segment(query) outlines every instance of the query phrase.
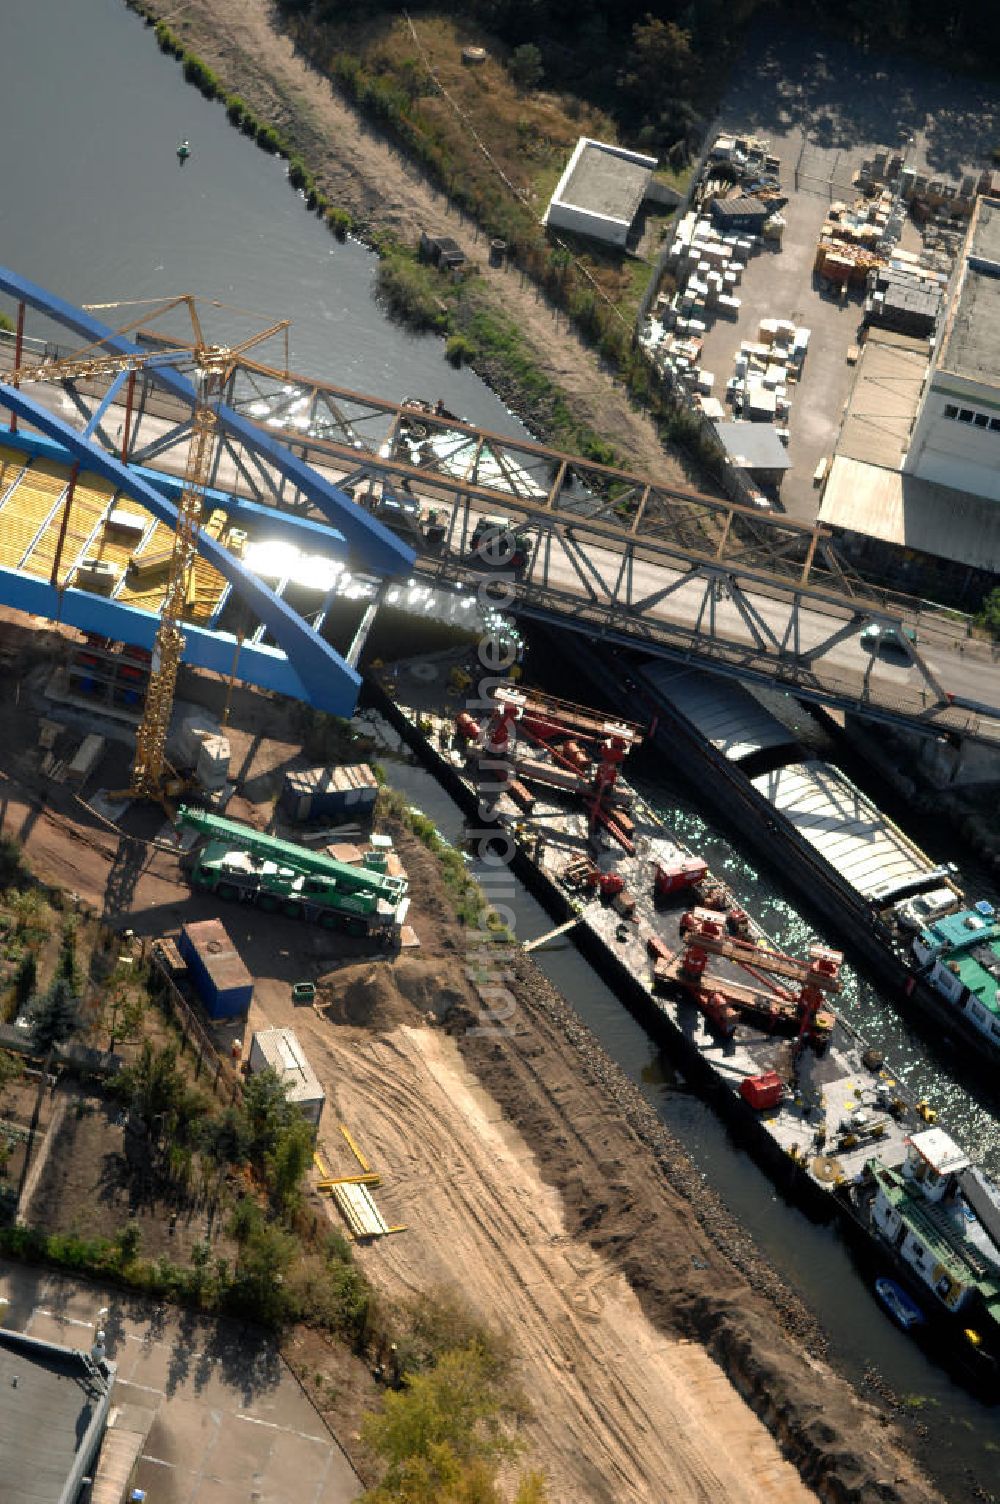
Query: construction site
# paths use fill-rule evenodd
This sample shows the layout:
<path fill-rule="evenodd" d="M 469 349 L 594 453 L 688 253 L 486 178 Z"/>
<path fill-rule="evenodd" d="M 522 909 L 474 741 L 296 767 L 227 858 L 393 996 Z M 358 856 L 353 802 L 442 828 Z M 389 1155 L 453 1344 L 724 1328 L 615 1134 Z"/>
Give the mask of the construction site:
<path fill-rule="evenodd" d="M 169 1150 L 117 1105 L 115 1078 L 140 1068 L 145 1052 L 176 1048 L 210 1125 L 273 1076 L 312 1136 L 304 1212 L 311 1238 L 345 1237 L 364 1276 L 396 1310 L 423 1292 L 450 1289 L 509 1336 L 532 1411 L 515 1429 L 556 1497 L 662 1499 L 666 1479 L 698 1496 L 808 1500 L 822 1461 L 810 1429 L 820 1409 L 863 1473 L 884 1473 L 884 1430 L 826 1365 L 801 1351 L 812 1320 L 792 1292 L 749 1250 L 679 1148 L 520 948 L 504 947 L 514 1027 L 483 1038 L 482 959 L 469 966 L 469 942 L 495 906 L 464 874 L 463 859 L 379 783 L 403 749 L 379 718 L 356 714 L 362 657 L 377 639 L 376 611 L 410 610 L 408 632 L 499 646 L 516 631 L 476 595 L 495 546 L 524 575 L 538 555 L 534 534 L 509 519 L 582 483 L 529 446 L 515 452 L 480 434 L 458 578 L 413 575 L 435 526 L 451 559 L 457 521 L 427 504 L 468 483 L 465 425 L 414 405 L 395 409 L 392 459 L 357 440 L 367 408 L 293 383 L 276 399 L 276 369 L 255 365 L 255 343 L 209 344 L 193 299 L 170 304 L 186 333 L 166 335 L 145 317 L 138 341 L 4 273 L 20 302 L 2 391 L 9 422 L 0 458 L 5 829 L 24 857 L 5 902 L 11 1004 L 2 1044 L 28 1066 L 8 1105 L 9 1216 L 61 1239 L 86 1235 L 111 1249 L 127 1225 L 147 1256 L 184 1261 L 206 1246 L 239 1271 L 244 1254 L 221 1210 L 244 1185 L 244 1170 L 170 1167 L 171 1200 L 157 1195 Z M 184 1457 L 185 1414 L 167 1387 L 124 1368 L 127 1344 L 93 1382 L 115 1384 L 119 1431 L 108 1500 L 123 1483 L 179 1502 L 204 1474 Z M 348 1469 L 325 1462 L 329 1500 L 354 1497 L 376 1474 L 356 1431 L 394 1365 L 380 1348 L 357 1368 L 300 1334 L 339 1385 L 311 1395 L 346 1448 Z M 79 973 L 87 1027 L 51 1044 L 49 1089 L 33 1055 L 33 1001 L 19 981 L 29 952 L 38 980 Z M 618 765 L 643 735 L 633 724 L 602 758 L 578 840 L 631 842 L 629 817 L 614 795 Z M 806 1003 L 779 1007 L 778 1034 L 814 1041 L 833 1025 L 800 963 L 778 957 L 777 972 L 801 980 Z M 587 758 L 545 752 L 508 791 L 528 809 L 532 779 L 571 794 Z M 635 921 L 594 864 L 585 864 L 607 940 Z M 716 1023 L 736 1024 L 732 1006 L 775 1020 L 775 994 L 732 981 Z M 33 340 L 29 308 L 55 312 L 85 343 L 69 352 Z M 590 745 L 606 724 L 580 707 L 549 705 L 556 726 Z M 766 1423 L 776 1393 L 797 1419 L 779 1442 Z M 297 454 L 293 441 L 330 446 L 337 463 L 316 469 Z M 428 496 L 416 490 L 434 435 L 451 433 L 436 454 Z M 491 731 L 460 723 L 460 734 L 502 741 L 503 718 Z M 900 1448 L 892 1477 L 917 1478 Z M 628 1279 L 644 1263 L 641 1297 Z"/>

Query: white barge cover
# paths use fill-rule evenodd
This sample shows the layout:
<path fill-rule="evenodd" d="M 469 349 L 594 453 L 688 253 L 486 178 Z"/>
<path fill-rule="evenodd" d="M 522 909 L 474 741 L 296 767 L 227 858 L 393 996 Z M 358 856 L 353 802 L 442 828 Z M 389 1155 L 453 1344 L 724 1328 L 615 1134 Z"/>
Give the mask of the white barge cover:
<path fill-rule="evenodd" d="M 796 763 L 752 779 L 753 786 L 792 824 L 798 833 L 862 896 L 869 899 L 888 889 L 927 876 L 936 870 L 930 860 L 836 768 L 818 760 Z"/>
<path fill-rule="evenodd" d="M 794 735 L 738 683 L 705 672 L 671 665 L 659 659 L 641 664 L 639 672 L 648 685 L 671 704 L 730 762 L 738 763 L 756 752 L 795 745 Z"/>

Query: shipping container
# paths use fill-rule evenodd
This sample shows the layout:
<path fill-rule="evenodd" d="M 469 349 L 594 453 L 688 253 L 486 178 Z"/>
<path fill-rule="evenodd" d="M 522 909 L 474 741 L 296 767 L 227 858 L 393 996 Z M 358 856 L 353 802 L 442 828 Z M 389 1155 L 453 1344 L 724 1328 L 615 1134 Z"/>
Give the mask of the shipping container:
<path fill-rule="evenodd" d="M 253 994 L 253 978 L 243 962 L 222 923 L 217 918 L 183 925 L 178 948 L 188 967 L 191 980 L 208 1016 L 213 1020 L 242 1016 L 249 1008 Z"/>
<path fill-rule="evenodd" d="M 316 768 L 286 773 L 280 802 L 283 812 L 293 821 L 361 820 L 373 812 L 377 790 L 377 782 L 368 764 L 330 768 Z"/>
<path fill-rule="evenodd" d="M 302 1050 L 294 1032 L 287 1028 L 270 1028 L 253 1033 L 248 1062 L 249 1073 L 254 1074 L 266 1068 L 272 1068 L 285 1086 L 287 1100 L 297 1107 L 314 1129 L 318 1127 L 325 1102 L 325 1093 Z"/>

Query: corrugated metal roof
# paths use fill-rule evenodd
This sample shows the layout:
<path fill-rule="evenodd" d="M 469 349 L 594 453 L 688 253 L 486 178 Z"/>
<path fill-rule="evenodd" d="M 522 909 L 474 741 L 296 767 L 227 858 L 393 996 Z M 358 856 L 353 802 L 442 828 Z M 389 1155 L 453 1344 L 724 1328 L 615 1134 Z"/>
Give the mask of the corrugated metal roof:
<path fill-rule="evenodd" d="M 803 838 L 863 897 L 871 897 L 884 887 L 919 877 L 935 870 L 929 858 L 904 836 L 837 768 L 823 762 L 812 760 L 787 766 L 753 779 L 753 786 L 787 818 Z"/>
<path fill-rule="evenodd" d="M 886 466 L 899 466 L 913 424 L 929 362 L 927 340 L 911 340 L 897 335 L 890 341 L 882 338 L 882 331 L 871 330 L 863 347 L 837 447 L 837 455 Z"/>
<path fill-rule="evenodd" d="M 818 521 L 910 549 L 977 567 L 1000 571 L 1000 505 L 996 501 L 837 454 L 830 469 Z"/>
<path fill-rule="evenodd" d="M 731 762 L 738 763 L 755 752 L 794 745 L 794 736 L 744 689 L 737 684 L 700 671 L 670 666 L 662 661 L 653 660 L 640 666 L 639 671 L 648 684 L 679 710 L 705 738 Z"/>

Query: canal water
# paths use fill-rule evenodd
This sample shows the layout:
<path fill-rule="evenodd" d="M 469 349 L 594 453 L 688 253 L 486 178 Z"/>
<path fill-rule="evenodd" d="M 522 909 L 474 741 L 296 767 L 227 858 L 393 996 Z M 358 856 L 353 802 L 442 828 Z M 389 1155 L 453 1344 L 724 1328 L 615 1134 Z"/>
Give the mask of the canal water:
<path fill-rule="evenodd" d="M 249 319 L 216 314 L 207 331 L 210 338 L 246 337 L 282 318 L 290 318 L 291 369 L 359 391 L 399 400 L 405 396 L 441 397 L 448 408 L 484 426 L 523 436 L 524 428 L 472 371 L 454 369 L 445 361 L 443 339 L 409 333 L 381 316 L 372 299 L 377 259 L 357 242 L 339 243 L 288 185 L 285 163 L 262 152 L 226 122 L 224 109 L 184 82 L 178 62 L 159 53 L 151 31 L 118 0 L 3 0 L 0 99 L 3 219 L 0 262 L 74 302 L 156 299 L 190 291 L 251 312 Z M 265 362 L 281 365 L 283 346 L 275 340 L 254 352 Z M 174 153 L 181 138 L 189 139 L 193 155 L 182 167 Z M 110 323 L 124 323 L 137 309 L 100 314 Z"/>
<path fill-rule="evenodd" d="M 70 299 L 88 302 L 156 298 L 190 290 L 253 311 L 256 326 L 290 316 L 293 369 L 387 397 L 431 396 L 484 425 L 517 433 L 519 424 L 476 376 L 447 366 L 441 341 L 407 334 L 385 320 L 373 300 L 375 259 L 356 243 L 339 244 L 303 207 L 278 161 L 268 158 L 227 125 L 223 111 L 183 83 L 177 63 L 160 55 L 149 32 L 118 0 L 4 0 L 0 129 L 5 146 L 2 175 L 4 214 L 0 260 Z M 813 1225 L 777 1197 L 770 1184 L 568 942 L 537 959 L 666 1121 L 774 1263 L 801 1292 L 830 1332 L 833 1358 L 856 1378 L 873 1362 L 927 1428 L 925 1460 L 951 1499 L 972 1498 L 969 1470 L 987 1487 L 1000 1471 L 1000 1420 L 954 1386 L 883 1318 L 835 1235 Z M 772 876 L 758 869 L 659 767 L 648 760 L 638 771 L 643 793 L 693 847 L 703 851 L 781 943 L 800 952 L 814 932 Z M 847 1007 L 866 1035 L 883 1046 L 913 1088 L 939 1104 L 944 1122 L 1000 1169 L 997 1125 L 974 1096 L 909 1033 L 863 980 L 851 977 Z M 462 819 L 456 806 L 421 768 L 402 760 L 393 764 L 393 780 L 454 840 L 460 839 Z M 551 921 L 520 887 L 514 900 L 520 938 L 549 929 Z M 183 136 L 191 141 L 193 158 L 181 169 L 173 152 Z"/>

